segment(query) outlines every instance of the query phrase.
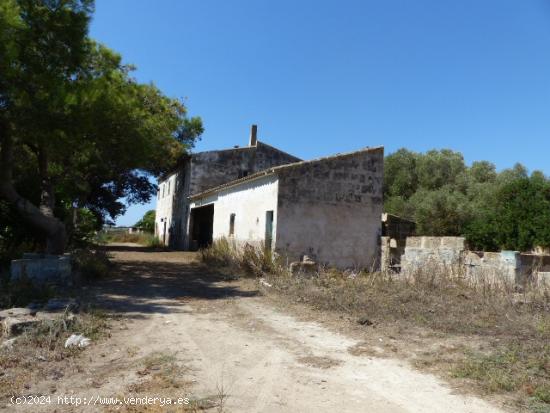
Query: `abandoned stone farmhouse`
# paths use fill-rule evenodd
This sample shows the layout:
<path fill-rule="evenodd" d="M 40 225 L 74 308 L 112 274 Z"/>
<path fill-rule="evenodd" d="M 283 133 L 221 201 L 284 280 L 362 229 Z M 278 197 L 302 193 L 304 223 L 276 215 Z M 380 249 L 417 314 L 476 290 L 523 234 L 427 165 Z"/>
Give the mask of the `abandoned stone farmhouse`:
<path fill-rule="evenodd" d="M 304 161 L 259 141 L 257 137 L 257 127 L 252 126 L 248 147 L 196 153 L 182 158 L 174 170 L 160 179 L 156 213 L 155 233 L 165 245 L 176 249 L 193 250 L 207 246 L 215 240 L 224 237 L 237 243 L 249 243 L 265 246 L 291 262 L 308 256 L 320 263 L 341 267 L 376 267 L 380 256 L 381 217 L 383 205 L 382 193 L 384 152 L 381 146 L 309 161 Z"/>

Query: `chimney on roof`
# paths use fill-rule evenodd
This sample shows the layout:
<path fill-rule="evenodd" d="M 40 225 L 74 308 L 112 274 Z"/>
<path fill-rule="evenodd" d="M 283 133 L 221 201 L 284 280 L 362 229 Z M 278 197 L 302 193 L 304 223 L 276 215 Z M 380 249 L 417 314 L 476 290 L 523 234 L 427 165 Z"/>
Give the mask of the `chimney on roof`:
<path fill-rule="evenodd" d="M 249 146 L 257 146 L 257 125 L 253 124 L 251 127 L 250 137 Z"/>

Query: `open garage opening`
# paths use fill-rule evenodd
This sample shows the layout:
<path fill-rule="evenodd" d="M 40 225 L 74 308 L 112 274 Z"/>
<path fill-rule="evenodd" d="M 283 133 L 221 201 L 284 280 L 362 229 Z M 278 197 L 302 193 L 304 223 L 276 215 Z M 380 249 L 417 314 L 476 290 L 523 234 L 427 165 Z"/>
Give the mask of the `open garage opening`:
<path fill-rule="evenodd" d="M 214 205 L 212 204 L 191 209 L 191 215 L 190 219 L 191 223 L 191 250 L 197 250 L 201 248 L 205 248 L 211 245 L 213 240 Z"/>

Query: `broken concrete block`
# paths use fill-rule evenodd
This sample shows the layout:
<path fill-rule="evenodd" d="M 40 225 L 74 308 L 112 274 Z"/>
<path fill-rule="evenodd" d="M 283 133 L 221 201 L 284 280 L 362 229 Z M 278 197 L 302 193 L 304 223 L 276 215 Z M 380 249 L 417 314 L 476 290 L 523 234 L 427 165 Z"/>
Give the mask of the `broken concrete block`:
<path fill-rule="evenodd" d="M 43 322 L 53 322 L 61 319 L 66 326 L 75 321 L 75 316 L 73 313 L 69 313 L 66 317 L 61 318 L 61 312 L 55 312 L 43 311 L 37 312 L 34 310 L 26 308 L 13 308 L 0 312 L 0 334 L 8 337 L 17 335 L 22 333 L 27 329 L 35 326 Z"/>
<path fill-rule="evenodd" d="M 55 255 L 35 254 L 24 254 L 23 259 L 11 261 L 10 276 L 12 281 L 17 281 L 28 280 L 37 285 L 56 284 L 70 285 L 73 283 L 72 272 L 71 257 L 66 255 L 59 256 Z"/>
<path fill-rule="evenodd" d="M 292 262 L 290 265 L 290 272 L 293 274 L 313 274 L 317 272 L 318 266 L 316 262 L 312 260 L 309 256 L 305 255 L 301 262 Z"/>
<path fill-rule="evenodd" d="M 17 308 L 13 308 L 0 311 L 0 321 L 6 318 L 10 317 L 14 317 L 33 316 L 37 313 L 33 310 L 28 308 L 19 308 L 15 307 Z"/>
<path fill-rule="evenodd" d="M 19 317 L 8 317 L 2 320 L 2 328 L 4 336 L 11 337 L 21 334 L 27 329 L 35 326 L 39 324 L 40 320 L 35 317 L 29 316 L 21 316 Z"/>
<path fill-rule="evenodd" d="M 550 272 L 537 272 L 537 285 L 542 286 L 550 286 Z"/>

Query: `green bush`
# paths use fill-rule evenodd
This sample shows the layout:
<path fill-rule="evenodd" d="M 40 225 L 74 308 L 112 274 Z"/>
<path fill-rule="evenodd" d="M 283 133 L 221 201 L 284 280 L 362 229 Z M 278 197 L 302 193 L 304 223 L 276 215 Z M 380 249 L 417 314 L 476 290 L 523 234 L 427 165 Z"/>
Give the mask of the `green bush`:
<path fill-rule="evenodd" d="M 528 251 L 536 246 L 549 247 L 550 243 L 550 181 L 542 172 L 535 171 L 530 175 L 525 167 L 519 164 L 497 173 L 494 165 L 486 161 L 476 162 L 467 167 L 460 153 L 447 150 L 433 150 L 422 154 L 401 149 L 385 157 L 384 172 L 384 211 L 412 219 L 416 222 L 418 235 L 442 236 L 465 236 L 472 249 L 491 251 L 506 249 Z"/>
<path fill-rule="evenodd" d="M 479 214 L 470 224 L 466 226 L 465 233 L 471 247 L 476 249 L 491 250 L 501 249 L 527 251 L 536 246 L 550 246 L 550 181 L 543 176 L 535 173 L 530 177 L 518 178 L 502 185 L 498 190 L 493 200 L 487 203 L 483 213 Z"/>
<path fill-rule="evenodd" d="M 102 244 L 113 243 L 132 243 L 139 244 L 144 246 L 153 247 L 163 247 L 162 242 L 155 236 L 151 233 L 146 232 L 136 233 L 138 232 L 131 233 L 124 231 L 118 231 L 101 231 L 96 238 L 98 242 Z"/>
<path fill-rule="evenodd" d="M 139 228 L 146 232 L 153 233 L 155 229 L 155 218 L 156 214 L 155 210 L 148 210 L 144 215 L 135 225 L 135 227 Z"/>
<path fill-rule="evenodd" d="M 72 253 L 73 261 L 73 270 L 77 272 L 81 276 L 83 280 L 94 280 L 108 275 L 111 273 L 113 265 L 110 260 L 106 252 L 101 250 L 80 249 Z"/>
<path fill-rule="evenodd" d="M 157 237 L 152 235 L 153 234 L 147 234 L 149 235 L 146 239 L 146 243 L 144 244 L 148 247 L 153 248 L 162 248 L 165 246 L 164 245 L 161 240 Z"/>

